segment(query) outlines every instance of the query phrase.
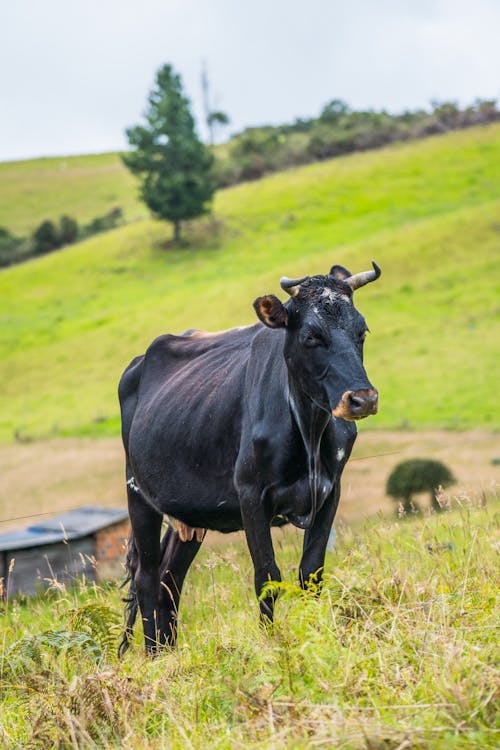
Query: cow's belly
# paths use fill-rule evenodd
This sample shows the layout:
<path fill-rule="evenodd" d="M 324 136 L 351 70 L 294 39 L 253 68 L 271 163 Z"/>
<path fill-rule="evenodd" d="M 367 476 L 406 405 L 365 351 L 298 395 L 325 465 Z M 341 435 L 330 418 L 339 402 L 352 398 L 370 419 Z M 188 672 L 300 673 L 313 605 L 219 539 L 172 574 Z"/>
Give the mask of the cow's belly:
<path fill-rule="evenodd" d="M 210 489 L 197 487 L 192 482 L 187 489 L 177 487 L 173 492 L 168 491 L 159 495 L 155 504 L 165 514 L 170 515 L 186 524 L 190 527 L 208 529 L 226 533 L 241 530 L 243 527 L 239 501 L 235 491 L 230 492 L 225 488 L 215 485 Z"/>
<path fill-rule="evenodd" d="M 220 465 L 204 465 L 194 464 L 180 455 L 174 456 L 165 455 L 161 460 L 156 456 L 150 456 L 143 450 L 139 456 L 131 452 L 129 456 L 134 484 L 150 505 L 162 513 L 178 520 L 192 528 L 200 528 L 228 532 L 242 530 L 242 523 L 239 500 L 233 481 L 233 473 L 230 466 L 226 466 L 224 471 Z"/>

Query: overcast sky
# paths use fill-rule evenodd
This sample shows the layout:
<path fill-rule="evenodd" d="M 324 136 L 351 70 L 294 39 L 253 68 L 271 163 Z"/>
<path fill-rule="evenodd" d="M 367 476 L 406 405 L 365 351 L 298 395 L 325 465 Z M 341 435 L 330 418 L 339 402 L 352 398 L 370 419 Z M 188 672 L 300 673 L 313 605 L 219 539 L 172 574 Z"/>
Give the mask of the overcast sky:
<path fill-rule="evenodd" d="M 232 122 L 227 135 L 249 125 L 286 122 L 300 116 L 315 116 L 331 98 L 343 98 L 355 108 L 386 108 L 392 111 L 428 106 L 431 99 L 455 99 L 464 105 L 476 97 L 500 98 L 500 0 L 40 0 L 0 0 L 0 160 L 46 155 L 83 153 L 122 149 L 127 145 L 123 129 L 140 121 L 157 67 L 169 61 L 181 75 L 202 135 L 201 62 L 206 61 L 214 106 L 227 112 Z"/>

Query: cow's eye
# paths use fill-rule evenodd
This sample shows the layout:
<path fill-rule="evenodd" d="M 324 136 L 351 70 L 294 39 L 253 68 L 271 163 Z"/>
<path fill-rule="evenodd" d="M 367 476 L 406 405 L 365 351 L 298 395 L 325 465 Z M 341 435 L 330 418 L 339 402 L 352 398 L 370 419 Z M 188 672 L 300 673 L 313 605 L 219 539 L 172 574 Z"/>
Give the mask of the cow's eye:
<path fill-rule="evenodd" d="M 317 332 L 309 331 L 304 337 L 303 342 L 305 346 L 310 348 L 320 346 L 325 346 L 325 341 L 321 334 Z"/>

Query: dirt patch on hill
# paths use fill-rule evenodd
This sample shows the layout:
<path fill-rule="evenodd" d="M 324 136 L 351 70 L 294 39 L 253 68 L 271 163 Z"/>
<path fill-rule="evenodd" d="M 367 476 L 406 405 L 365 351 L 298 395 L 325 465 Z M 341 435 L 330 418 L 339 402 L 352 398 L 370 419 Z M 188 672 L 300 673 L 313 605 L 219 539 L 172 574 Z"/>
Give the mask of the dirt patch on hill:
<path fill-rule="evenodd" d="M 66 438 L 37 443 L 0 446 L 0 531 L 16 526 L 34 523 L 41 514 L 52 514 L 87 504 L 113 506 L 125 504 L 123 451 L 119 439 L 70 439 Z M 385 484 L 388 474 L 399 461 L 412 457 L 431 457 L 442 461 L 450 467 L 459 482 L 449 490 L 451 494 L 488 492 L 500 488 L 500 466 L 492 461 L 500 458 L 500 435 L 483 431 L 453 433 L 441 431 L 409 432 L 367 432 L 360 432 L 353 455 L 344 473 L 342 498 L 338 517 L 348 523 L 380 512 L 386 514 L 394 513 L 394 502 L 385 495 Z"/>

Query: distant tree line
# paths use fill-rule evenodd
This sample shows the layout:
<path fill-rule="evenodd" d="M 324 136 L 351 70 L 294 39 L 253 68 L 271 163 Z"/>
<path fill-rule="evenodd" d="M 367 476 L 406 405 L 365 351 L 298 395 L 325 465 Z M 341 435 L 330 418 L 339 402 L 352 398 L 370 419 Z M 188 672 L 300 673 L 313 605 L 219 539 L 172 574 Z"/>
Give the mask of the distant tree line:
<path fill-rule="evenodd" d="M 44 220 L 36 228 L 30 237 L 18 237 L 5 228 L 0 226 L 0 267 L 15 264 L 34 257 L 42 255 L 113 228 L 122 223 L 123 219 L 123 213 L 121 207 L 116 207 L 107 213 L 93 219 L 87 224 L 79 226 L 77 220 L 70 216 L 64 214 L 57 223 L 50 220 Z"/>
<path fill-rule="evenodd" d="M 500 114 L 496 100 L 476 100 L 472 105 L 462 108 L 455 102 L 433 102 L 430 111 L 422 110 L 406 111 L 400 114 L 391 114 L 384 110 L 352 110 L 347 103 L 339 99 L 334 99 L 325 106 L 317 118 L 299 119 L 290 124 L 247 128 L 232 137 L 227 145 L 216 150 L 215 179 L 219 188 L 245 181 L 257 179 L 271 172 L 347 154 L 357 151 L 379 148 L 395 141 L 405 141 L 500 120 Z"/>
<path fill-rule="evenodd" d="M 122 156 L 123 162 L 140 179 L 140 196 L 155 216 L 173 223 L 172 244 L 180 244 L 182 223 L 208 212 L 215 189 L 258 178 L 275 171 L 351 153 L 381 147 L 390 143 L 418 138 L 500 119 L 495 100 L 479 100 L 462 110 L 456 102 L 434 102 L 430 111 L 420 110 L 391 114 L 386 111 L 355 111 L 341 99 L 334 99 L 324 106 L 318 118 L 298 119 L 292 124 L 248 128 L 231 138 L 228 143 L 214 148 L 214 126 L 227 124 L 230 120 L 225 113 L 213 110 L 210 103 L 208 80 L 205 68 L 202 77 L 205 117 L 210 133 L 211 150 L 198 137 L 189 101 L 184 93 L 181 79 L 170 64 L 166 64 L 157 71 L 154 87 L 150 92 L 143 122 L 126 130 L 131 150 Z"/>

